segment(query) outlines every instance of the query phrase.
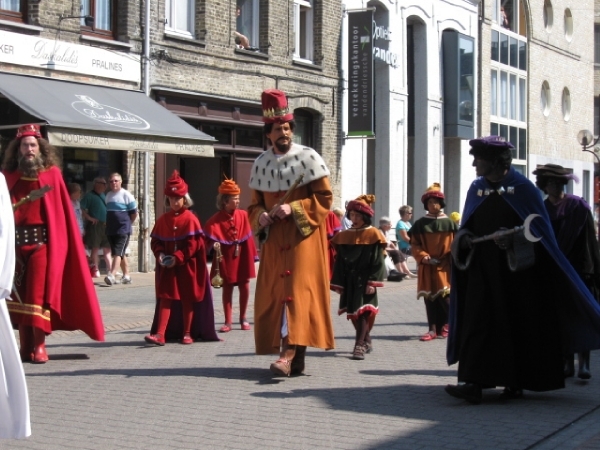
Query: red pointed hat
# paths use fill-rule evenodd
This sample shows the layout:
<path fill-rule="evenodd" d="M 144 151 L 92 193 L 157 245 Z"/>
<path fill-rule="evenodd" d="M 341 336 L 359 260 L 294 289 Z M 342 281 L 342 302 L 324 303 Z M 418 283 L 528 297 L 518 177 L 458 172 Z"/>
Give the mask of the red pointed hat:
<path fill-rule="evenodd" d="M 366 214 L 371 217 L 374 217 L 374 212 L 370 205 L 374 203 L 376 199 L 375 195 L 369 194 L 363 194 L 356 199 L 349 202 L 347 206 L 347 211 L 355 211 Z"/>
<path fill-rule="evenodd" d="M 181 178 L 179 172 L 174 169 L 173 173 L 166 183 L 164 194 L 169 197 L 182 197 L 188 194 L 188 186 L 186 182 Z"/>
<path fill-rule="evenodd" d="M 276 89 L 268 89 L 262 92 L 261 98 L 263 113 L 263 122 L 267 124 L 274 123 L 283 123 L 288 122 L 294 119 L 294 115 L 289 110 L 287 99 L 285 93 Z"/>
<path fill-rule="evenodd" d="M 26 124 L 18 128 L 17 133 L 15 138 L 18 139 L 29 136 L 32 136 L 38 139 L 42 137 L 41 132 L 40 126 L 35 124 Z"/>

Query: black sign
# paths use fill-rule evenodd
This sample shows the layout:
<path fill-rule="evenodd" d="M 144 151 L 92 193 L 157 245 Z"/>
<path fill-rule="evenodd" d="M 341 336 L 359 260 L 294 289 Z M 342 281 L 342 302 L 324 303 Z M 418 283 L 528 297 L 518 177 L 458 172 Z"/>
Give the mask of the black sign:
<path fill-rule="evenodd" d="M 347 136 L 352 137 L 374 137 L 373 102 L 373 44 L 372 40 L 373 30 L 373 10 L 363 10 L 354 12 L 348 10 L 348 129 Z"/>

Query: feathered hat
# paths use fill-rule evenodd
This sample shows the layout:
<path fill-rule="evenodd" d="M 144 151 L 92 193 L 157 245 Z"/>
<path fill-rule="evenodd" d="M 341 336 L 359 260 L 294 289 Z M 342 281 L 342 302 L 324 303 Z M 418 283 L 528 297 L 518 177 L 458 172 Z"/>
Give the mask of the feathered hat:
<path fill-rule="evenodd" d="M 218 188 L 218 192 L 221 194 L 230 195 L 238 195 L 242 192 L 241 191 L 240 187 L 236 184 L 234 180 L 226 178 L 221 184 Z"/>

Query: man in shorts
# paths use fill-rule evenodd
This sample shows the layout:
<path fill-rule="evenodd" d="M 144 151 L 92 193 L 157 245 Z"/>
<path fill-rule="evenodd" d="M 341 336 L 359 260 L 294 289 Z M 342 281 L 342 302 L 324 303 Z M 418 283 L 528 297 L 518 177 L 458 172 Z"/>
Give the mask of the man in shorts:
<path fill-rule="evenodd" d="M 122 188 L 122 176 L 118 173 L 112 173 L 109 178 L 110 190 L 106 196 L 107 218 L 106 232 L 111 248 L 113 258 L 111 268 L 104 280 L 108 286 L 119 284 L 115 277 L 117 270 L 121 267 L 123 271 L 123 275 L 120 282 L 124 284 L 131 283 L 128 264 L 126 256 L 126 252 L 132 230 L 132 223 L 137 219 L 137 203 L 133 195 L 128 191 Z"/>
<path fill-rule="evenodd" d="M 111 270 L 111 249 L 106 234 L 106 224 L 107 210 L 105 201 L 106 179 L 103 177 L 96 177 L 91 191 L 85 194 L 80 203 L 83 217 L 86 221 L 85 226 L 84 242 L 86 247 L 90 249 L 90 256 L 91 260 L 90 271 L 93 278 L 100 278 L 99 265 L 99 249 L 102 248 L 107 271 Z"/>

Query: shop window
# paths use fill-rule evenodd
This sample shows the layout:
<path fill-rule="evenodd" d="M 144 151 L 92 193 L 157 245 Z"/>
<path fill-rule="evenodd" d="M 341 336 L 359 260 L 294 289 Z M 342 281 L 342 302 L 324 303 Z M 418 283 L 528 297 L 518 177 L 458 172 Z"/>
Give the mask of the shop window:
<path fill-rule="evenodd" d="M 165 7 L 165 32 L 188 38 L 195 38 L 195 0 L 166 0 Z"/>
<path fill-rule="evenodd" d="M 85 34 L 94 35 L 105 38 L 114 39 L 116 35 L 115 30 L 116 4 L 116 0 L 82 0 L 81 5 L 81 16 L 91 16 L 94 18 L 93 23 L 86 23 L 84 18 L 81 19 L 81 29 Z"/>
<path fill-rule="evenodd" d="M 314 45 L 313 41 L 314 29 L 314 11 L 313 4 L 315 0 L 294 0 L 294 34 L 295 38 L 294 53 L 294 58 L 307 61 L 312 63 L 314 56 Z"/>
<path fill-rule="evenodd" d="M 27 16 L 27 0 L 0 0 L 0 19 L 5 20 L 9 20 L 19 22 L 24 22 L 24 20 Z"/>
<path fill-rule="evenodd" d="M 236 7 L 236 32 L 242 36 L 235 35 L 240 38 L 240 42 L 238 45 L 246 49 L 257 49 L 259 46 L 259 27 L 260 9 L 259 0 L 237 0 Z"/>

